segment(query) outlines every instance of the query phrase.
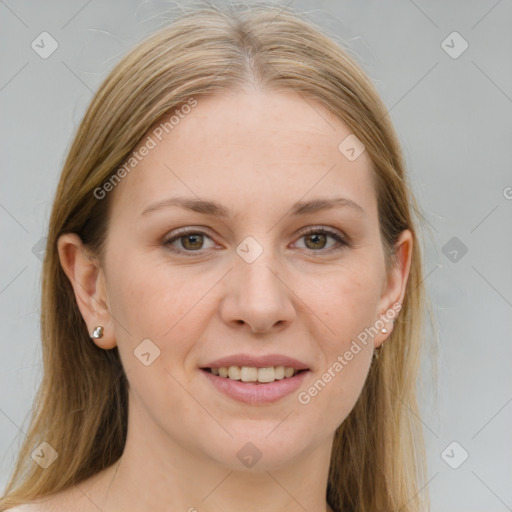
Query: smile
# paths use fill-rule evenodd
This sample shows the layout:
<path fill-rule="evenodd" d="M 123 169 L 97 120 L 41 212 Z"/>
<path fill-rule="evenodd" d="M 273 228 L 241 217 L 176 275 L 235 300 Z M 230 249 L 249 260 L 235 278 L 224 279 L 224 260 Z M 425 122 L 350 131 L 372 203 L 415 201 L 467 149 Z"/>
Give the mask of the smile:
<path fill-rule="evenodd" d="M 237 381 L 250 382 L 267 383 L 292 377 L 303 370 L 298 370 L 291 367 L 278 366 L 272 367 L 265 367 L 231 366 L 227 367 L 222 367 L 206 368 L 205 370 L 217 376 Z"/>
<path fill-rule="evenodd" d="M 250 367 L 228 366 L 230 367 L 206 368 L 201 368 L 201 372 L 213 386 L 217 390 L 223 394 L 235 400 L 253 405 L 272 403 L 281 399 L 297 390 L 310 372 L 304 369 L 298 370 L 291 367 Z"/>

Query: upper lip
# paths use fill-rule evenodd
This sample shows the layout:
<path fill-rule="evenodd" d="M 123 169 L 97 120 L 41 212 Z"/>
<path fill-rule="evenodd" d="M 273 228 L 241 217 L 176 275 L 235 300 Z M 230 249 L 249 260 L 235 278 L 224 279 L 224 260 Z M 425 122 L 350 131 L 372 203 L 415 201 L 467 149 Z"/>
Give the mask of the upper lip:
<path fill-rule="evenodd" d="M 254 356 L 247 354 L 235 354 L 233 355 L 217 359 L 202 366 L 202 368 L 214 368 L 236 366 L 242 366 L 262 368 L 263 367 L 274 367 L 278 366 L 291 367 L 297 370 L 308 370 L 310 366 L 296 359 L 280 354 L 270 354 L 262 356 Z"/>

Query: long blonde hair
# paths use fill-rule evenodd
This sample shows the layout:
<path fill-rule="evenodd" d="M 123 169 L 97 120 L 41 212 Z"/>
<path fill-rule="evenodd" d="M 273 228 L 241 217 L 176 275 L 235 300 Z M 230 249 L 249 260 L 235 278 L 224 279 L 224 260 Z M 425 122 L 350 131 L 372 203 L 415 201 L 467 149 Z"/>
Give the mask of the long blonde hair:
<path fill-rule="evenodd" d="M 77 306 L 72 286 L 61 268 L 57 250 L 57 237 L 66 232 L 76 232 L 101 260 L 109 217 L 109 196 L 99 201 L 93 193 L 116 172 L 145 134 L 167 113 L 182 106 L 190 99 L 251 85 L 270 90 L 292 91 L 317 100 L 346 123 L 365 146 L 372 161 L 381 232 L 388 270 L 393 262 L 393 245 L 402 231 L 409 228 L 414 235 L 412 261 L 405 297 L 390 340 L 371 366 L 364 388 L 352 411 L 335 433 L 326 498 L 336 512 L 352 510 L 360 512 L 399 510 L 403 512 L 426 510 L 428 506 L 425 451 L 416 398 L 421 355 L 425 343 L 424 326 L 425 310 L 431 311 L 425 292 L 418 232 L 412 213 L 421 220 L 422 215 L 407 182 L 400 146 L 386 109 L 368 78 L 342 45 L 296 11 L 269 5 L 225 9 L 203 6 L 181 16 L 140 43 L 115 66 L 95 95 L 77 132 L 64 165 L 53 204 L 42 274 L 41 332 L 44 375 L 35 399 L 30 426 L 0 505 L 1 510 L 40 498 L 75 485 L 116 462 L 123 453 L 127 426 L 127 382 L 117 349 L 103 350 L 90 341 L 88 330 Z M 44 440 L 57 450 L 58 458 L 45 470 L 32 460 L 31 452 Z"/>

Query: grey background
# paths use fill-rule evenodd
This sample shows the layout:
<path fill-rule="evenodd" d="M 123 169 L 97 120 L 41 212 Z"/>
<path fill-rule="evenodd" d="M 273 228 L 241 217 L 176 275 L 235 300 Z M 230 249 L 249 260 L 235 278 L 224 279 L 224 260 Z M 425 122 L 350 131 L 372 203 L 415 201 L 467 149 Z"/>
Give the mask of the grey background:
<path fill-rule="evenodd" d="M 425 276 L 439 327 L 439 381 L 433 382 L 428 368 L 424 368 L 424 390 L 421 397 L 422 420 L 428 455 L 432 511 L 474 511 L 499 512 L 512 509 L 512 342 L 512 174 L 511 170 L 512 114 L 512 4 L 508 0 L 432 2 L 406 0 L 380 1 L 294 1 L 293 5 L 310 13 L 310 17 L 346 43 L 375 84 L 390 112 L 402 143 L 413 188 L 431 228 L 432 237 L 425 237 Z M 57 181 L 72 138 L 85 109 L 98 86 L 123 53 L 176 12 L 175 2 L 107 1 L 50 1 L 44 2 L 0 1 L 0 36 L 2 63 L 0 71 L 1 145 L 0 233 L 2 250 L 0 273 L 1 348 L 0 369 L 0 484 L 3 489 L 28 423 L 31 404 L 42 374 L 39 332 L 41 260 L 38 256 L 38 242 L 44 237 Z M 43 60 L 30 45 L 45 30 L 59 43 L 56 52 Z M 457 31 L 470 46 L 457 58 L 464 42 L 451 32 Z M 449 467 L 461 463 L 465 449 L 470 456 L 456 469 Z"/>

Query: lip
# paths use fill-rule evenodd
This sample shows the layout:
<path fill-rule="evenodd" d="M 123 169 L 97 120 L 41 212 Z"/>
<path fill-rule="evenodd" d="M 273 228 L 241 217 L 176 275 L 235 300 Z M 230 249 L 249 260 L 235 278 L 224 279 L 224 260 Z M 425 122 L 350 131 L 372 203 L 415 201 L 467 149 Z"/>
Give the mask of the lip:
<path fill-rule="evenodd" d="M 216 389 L 228 396 L 238 401 L 253 405 L 270 403 L 275 402 L 296 391 L 310 372 L 309 370 L 302 371 L 292 377 L 283 379 L 268 383 L 243 382 L 229 379 L 224 377 L 216 376 L 206 370 L 202 369 L 200 371 Z"/>
<path fill-rule="evenodd" d="M 236 354 L 221 358 L 201 366 L 201 368 L 214 368 L 234 366 L 242 366 L 262 368 L 265 367 L 274 367 L 278 366 L 291 367 L 297 370 L 308 370 L 310 369 L 308 365 L 296 359 L 280 354 L 269 354 L 262 356 L 254 356 L 247 354 Z"/>

